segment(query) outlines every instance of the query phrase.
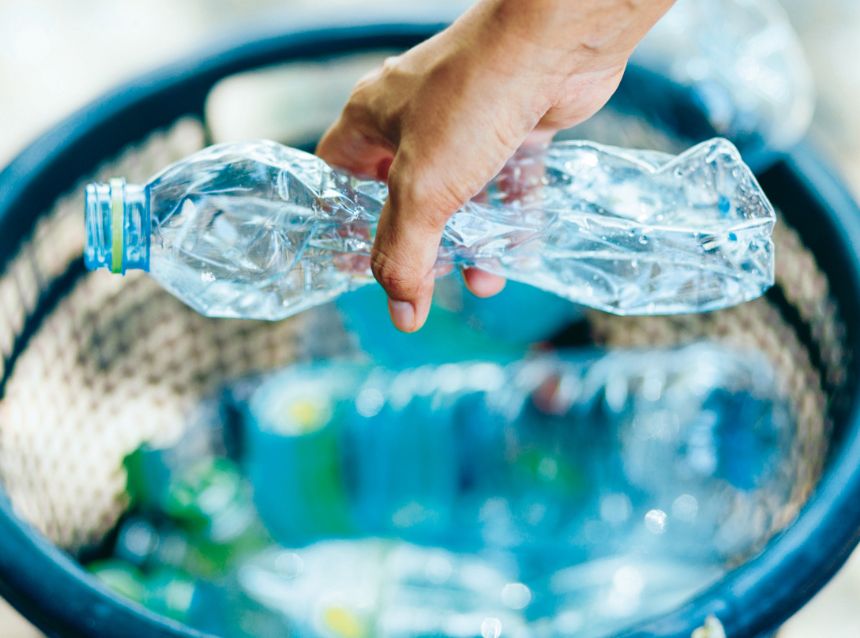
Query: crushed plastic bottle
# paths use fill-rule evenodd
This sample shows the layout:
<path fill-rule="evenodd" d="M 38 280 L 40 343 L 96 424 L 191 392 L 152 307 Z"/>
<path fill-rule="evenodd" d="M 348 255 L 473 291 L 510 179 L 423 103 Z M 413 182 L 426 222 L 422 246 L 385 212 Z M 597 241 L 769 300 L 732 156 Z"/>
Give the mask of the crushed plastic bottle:
<path fill-rule="evenodd" d="M 267 379 L 250 400 L 244 422 L 245 462 L 259 513 L 275 539 L 299 552 L 350 539 L 356 554 L 367 537 L 450 551 L 455 570 L 469 556 L 493 556 L 502 584 L 497 588 L 522 601 L 522 618 L 500 620 L 505 627 L 524 627 L 525 635 L 613 635 L 637 620 L 673 608 L 760 549 L 791 509 L 799 475 L 794 462 L 796 431 L 792 414 L 778 392 L 772 369 L 762 357 L 706 343 L 678 349 L 622 352 L 572 351 L 516 363 L 470 362 L 395 371 L 322 363 L 294 367 Z M 494 580 L 484 576 L 485 597 L 474 605 L 486 618 L 503 618 L 491 604 Z M 391 599 L 378 614 L 401 619 L 404 612 Z M 424 596 L 450 604 L 441 587 L 429 587 Z M 413 621 L 428 616 L 427 604 L 409 610 Z"/>
<path fill-rule="evenodd" d="M 202 445 L 199 436 L 185 436 L 175 448 L 138 450 L 126 462 L 133 510 L 121 521 L 110 558 L 91 564 L 92 572 L 123 595 L 211 634 L 234 638 L 290 634 L 318 638 L 437 636 L 443 637 L 575 635 L 590 638 L 617 635 L 643 619 L 677 607 L 758 550 L 788 519 L 803 472 L 796 460 L 800 444 L 795 422 L 768 363 L 760 356 L 704 342 L 677 349 L 630 351 L 564 351 L 513 363 L 482 361 L 391 370 L 333 361 L 302 364 L 267 376 L 244 379 L 226 390 L 224 400 L 242 406 L 242 415 L 222 409 L 210 444 Z M 233 459 L 223 457 L 227 435 L 237 438 Z"/>
<path fill-rule="evenodd" d="M 682 85 L 691 87 L 715 130 L 736 142 L 743 149 L 759 146 L 772 150 L 785 150 L 801 138 L 811 122 L 815 99 L 811 72 L 798 38 L 783 8 L 777 0 L 679 0 L 655 26 L 634 51 L 633 61 L 667 76 Z"/>
<path fill-rule="evenodd" d="M 537 154 L 520 156 L 447 223 L 438 256 L 439 270 L 471 265 L 546 290 L 578 303 L 620 314 L 696 313 L 729 306 L 757 297 L 773 283 L 773 208 L 731 142 L 714 138 L 675 157 L 655 152 L 619 149 L 586 142 L 560 142 Z M 204 315 L 276 320 L 323 303 L 373 280 L 368 264 L 373 234 L 387 191 L 383 183 L 354 178 L 332 169 L 312 155 L 267 141 L 213 146 L 170 166 L 142 187 L 119 180 L 86 187 L 87 266 L 121 272 L 131 269 L 148 270 L 164 287 Z"/>
<path fill-rule="evenodd" d="M 385 536 L 473 551 L 491 546 L 538 556 L 545 550 L 560 560 L 641 546 L 689 557 L 736 560 L 755 550 L 789 506 L 797 477 L 791 459 L 795 424 L 784 401 L 779 398 L 770 366 L 759 356 L 742 355 L 716 345 L 702 344 L 676 350 L 568 353 L 510 364 L 479 362 L 422 367 L 401 372 L 325 363 L 292 367 L 268 379 L 251 398 L 244 426 L 246 462 L 258 511 L 275 538 L 288 546 L 336 536 Z M 600 538 L 600 549 L 584 541 L 590 534 Z"/>

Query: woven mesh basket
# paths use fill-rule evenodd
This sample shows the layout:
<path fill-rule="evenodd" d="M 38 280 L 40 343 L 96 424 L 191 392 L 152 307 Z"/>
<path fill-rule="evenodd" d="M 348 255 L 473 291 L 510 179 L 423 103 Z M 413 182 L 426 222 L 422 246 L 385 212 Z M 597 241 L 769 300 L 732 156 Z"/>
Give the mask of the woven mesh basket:
<path fill-rule="evenodd" d="M 19 514 L 60 546 L 74 550 L 95 543 L 113 526 L 126 505 L 121 458 L 147 440 L 162 443 L 178 437 L 195 401 L 227 380 L 252 372 L 272 369 L 302 357 L 309 323 L 317 327 L 321 313 L 310 313 L 278 323 L 210 320 L 193 313 L 144 276 L 113 277 L 105 273 L 82 274 L 50 314 L 43 318 L 7 377 L 0 412 L 0 479 Z M 838 384 L 845 371 L 837 309 L 828 295 L 827 281 L 796 235 L 782 220 L 776 230 L 777 282 L 785 296 L 811 326 L 824 361 L 820 370 L 811 364 L 810 354 L 768 298 L 712 314 L 674 317 L 621 318 L 594 312 L 587 315 L 594 341 L 612 347 L 680 344 L 705 337 L 764 352 L 778 371 L 780 390 L 798 414 L 794 460 L 803 477 L 787 517 L 803 502 L 820 471 L 827 437 L 823 383 Z M 81 258 L 83 237 L 81 187 L 59 201 L 0 279 L 0 345 L 5 355 L 30 319 L 36 297 Z M 204 129 L 199 121 L 185 118 L 166 131 L 155 134 L 103 166 L 92 178 L 120 174 L 142 182 L 161 167 L 204 146 Z"/>
<path fill-rule="evenodd" d="M 206 319 L 194 313 L 141 274 L 123 278 L 84 271 L 81 257 L 83 245 L 82 188 L 84 183 L 120 174 L 140 183 L 164 166 L 212 142 L 200 116 L 186 116 L 130 145 L 80 181 L 47 210 L 35 209 L 29 213 L 40 220 L 35 230 L 0 272 L 0 484 L 18 516 L 58 546 L 73 553 L 96 545 L 111 531 L 127 506 L 122 458 L 145 441 L 168 443 L 179 438 L 197 401 L 231 379 L 253 372 L 271 370 L 309 356 L 342 352 L 350 344 L 336 314 L 326 307 L 277 323 Z M 845 347 L 845 325 L 827 278 L 808 248 L 778 210 L 780 218 L 775 230 L 777 286 L 767 296 L 742 306 L 705 315 L 627 319 L 589 311 L 585 319 L 590 340 L 608 348 L 680 344 L 704 338 L 764 352 L 777 372 L 779 391 L 794 409 L 797 430 L 791 457 L 801 476 L 788 509 L 766 524 L 772 533 L 784 528 L 803 506 L 822 472 L 830 439 L 833 408 L 848 393 L 850 359 Z M 609 110 L 570 135 L 611 143 L 676 151 L 687 143 L 681 138 L 626 114 Z"/>

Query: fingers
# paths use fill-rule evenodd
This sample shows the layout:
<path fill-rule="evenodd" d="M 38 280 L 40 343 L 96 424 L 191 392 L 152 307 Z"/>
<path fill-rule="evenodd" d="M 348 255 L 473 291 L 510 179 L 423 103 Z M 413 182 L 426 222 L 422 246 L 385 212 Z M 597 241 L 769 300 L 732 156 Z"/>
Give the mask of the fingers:
<path fill-rule="evenodd" d="M 371 258 L 371 271 L 389 295 L 389 309 L 395 326 L 410 333 L 424 325 L 430 308 L 439 243 L 447 219 L 497 173 L 538 122 L 543 112 L 529 91 L 510 92 L 500 84 L 513 81 L 507 72 L 494 79 L 485 72 L 483 59 L 474 58 L 473 49 L 462 49 L 463 38 L 451 36 L 450 41 L 431 40 L 359 83 L 339 119 L 324 136 L 318 147 L 318 154 L 329 163 L 361 175 L 384 179 L 388 173 L 389 197 L 380 217 Z M 479 296 L 488 296 L 502 289 L 505 281 L 490 274 L 470 271 L 465 275 L 468 287 Z"/>
<path fill-rule="evenodd" d="M 419 196 L 413 188 L 414 180 L 398 175 L 395 167 L 389 182 L 389 198 L 384 207 L 379 221 L 371 259 L 371 269 L 378 282 L 382 285 L 389 297 L 389 309 L 393 323 L 402 332 L 415 332 L 425 323 L 431 305 L 435 276 L 435 266 L 442 230 L 450 212 L 431 198 Z"/>
<path fill-rule="evenodd" d="M 385 140 L 368 132 L 345 111 L 323 136 L 316 149 L 316 154 L 330 165 L 337 167 L 359 176 L 385 180 L 393 157 L 393 149 Z"/>
<path fill-rule="evenodd" d="M 414 332 L 422 327 L 429 313 L 435 278 L 434 268 L 441 232 L 434 232 L 428 229 L 423 231 L 403 220 L 393 211 L 390 199 L 384 207 L 378 228 L 371 259 L 371 268 L 375 277 L 385 290 L 389 298 L 389 309 L 394 325 L 403 332 Z"/>
<path fill-rule="evenodd" d="M 402 161 L 398 177 L 389 181 L 390 197 L 383 210 L 378 226 L 371 262 L 372 272 L 389 296 L 389 312 L 396 327 L 405 332 L 415 332 L 425 323 L 431 303 L 435 276 L 439 274 L 434 267 L 444 224 L 464 198 L 463 193 L 450 193 L 437 178 L 436 187 L 422 187 L 428 180 L 417 175 L 438 175 L 440 171 L 430 171 L 426 165 L 421 172 L 409 169 L 409 163 Z M 358 123 L 346 111 L 323 137 L 318 147 L 318 154 L 329 163 L 357 174 L 386 179 L 392 162 L 392 150 L 362 131 Z M 478 297 L 489 297 L 501 291 L 505 285 L 504 278 L 470 267 L 463 272 L 466 287 Z M 532 182 L 526 176 L 539 178 L 542 173 L 542 165 L 519 162 L 516 179 L 505 179 L 504 171 L 500 182 L 512 201 L 520 198 L 519 188 L 526 187 Z M 537 131 L 526 140 L 524 146 L 533 148 L 545 145 L 551 137 L 551 132 Z"/>
<path fill-rule="evenodd" d="M 503 193 L 505 202 L 521 201 L 526 198 L 534 191 L 540 188 L 545 171 L 541 153 L 549 144 L 557 131 L 553 129 L 537 128 L 528 135 L 515 155 L 505 166 L 496 179 L 497 186 Z M 477 297 L 484 298 L 496 295 L 504 289 L 506 282 L 505 278 L 474 268 L 464 268 L 462 275 L 467 289 Z"/>
<path fill-rule="evenodd" d="M 528 135 L 522 146 L 523 148 L 534 149 L 544 149 L 551 143 L 553 138 L 558 132 L 559 128 L 547 127 L 542 123 Z"/>
<path fill-rule="evenodd" d="M 540 187 L 544 172 L 544 167 L 540 153 L 551 141 L 556 131 L 549 129 L 536 129 L 529 134 L 516 154 L 505 166 L 497 177 L 497 185 L 504 195 L 505 202 L 513 202 L 525 199 L 531 192 Z M 462 275 L 467 289 L 477 297 L 484 298 L 496 295 L 504 289 L 506 281 L 503 277 L 474 268 L 464 268 Z"/>
<path fill-rule="evenodd" d="M 470 292 L 476 296 L 482 298 L 490 297 L 495 295 L 502 291 L 507 281 L 502 277 L 474 268 L 467 268 L 463 270 L 463 278 L 466 285 Z"/>
<path fill-rule="evenodd" d="M 436 230 L 407 222 L 401 214 L 392 211 L 392 202 L 397 199 L 397 186 L 392 186 L 394 193 L 385 204 L 379 222 L 371 262 L 371 271 L 389 295 L 388 307 L 393 322 L 398 329 L 405 332 L 415 332 L 425 323 L 431 303 L 434 279 L 433 271 L 441 229 Z M 362 130 L 361 122 L 346 109 L 338 120 L 324 135 L 317 147 L 317 155 L 328 163 L 357 175 L 386 180 L 393 160 L 393 151 L 387 143 Z"/>

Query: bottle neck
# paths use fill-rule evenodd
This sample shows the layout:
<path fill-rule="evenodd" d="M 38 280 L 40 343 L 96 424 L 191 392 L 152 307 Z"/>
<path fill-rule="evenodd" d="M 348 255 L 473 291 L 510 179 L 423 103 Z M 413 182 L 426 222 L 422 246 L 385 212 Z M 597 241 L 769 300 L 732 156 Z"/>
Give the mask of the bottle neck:
<path fill-rule="evenodd" d="M 106 183 L 94 183 L 87 185 L 85 193 L 85 209 L 86 243 L 84 254 L 86 267 L 91 270 L 106 268 L 115 273 L 124 273 L 128 270 L 149 270 L 151 225 L 148 196 L 144 187 L 126 183 L 124 179 L 118 178 Z"/>

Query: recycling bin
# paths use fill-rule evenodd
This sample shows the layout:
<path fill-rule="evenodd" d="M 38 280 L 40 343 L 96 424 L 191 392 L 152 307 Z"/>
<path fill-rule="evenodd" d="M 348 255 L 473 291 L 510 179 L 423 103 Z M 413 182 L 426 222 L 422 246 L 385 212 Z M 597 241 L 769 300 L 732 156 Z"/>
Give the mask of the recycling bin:
<path fill-rule="evenodd" d="M 210 320 L 194 314 L 144 277 L 112 278 L 86 272 L 83 263 L 82 184 L 117 173 L 140 180 L 211 141 L 204 106 L 214 84 L 234 74 L 275 64 L 328 60 L 340 56 L 408 48 L 437 32 L 443 24 L 417 21 L 296 28 L 243 40 L 204 52 L 117 88 L 37 139 L 0 173 L 0 594 L 50 636 L 202 636 L 200 632 L 123 599 L 88 574 L 80 565 L 110 536 L 127 505 L 121 459 L 142 442 L 174 439 L 190 406 L 229 379 L 278 367 L 318 345 L 326 328 L 299 317 L 279 323 Z M 796 496 L 797 507 L 761 552 L 681 606 L 632 626 L 624 636 L 688 636 L 713 615 L 731 637 L 767 636 L 811 598 L 839 568 L 860 539 L 860 363 L 855 356 L 860 342 L 860 210 L 830 166 L 806 143 L 757 163 L 759 180 L 778 211 L 776 285 L 761 300 L 712 314 L 674 317 L 622 318 L 591 312 L 577 315 L 555 340 L 562 345 L 595 343 L 608 348 L 660 344 L 672 345 L 707 338 L 762 351 L 783 376 L 797 417 L 804 478 Z M 619 135 L 612 113 L 646 136 L 680 148 L 713 133 L 688 91 L 642 69 L 631 68 L 607 111 L 580 133 Z"/>

